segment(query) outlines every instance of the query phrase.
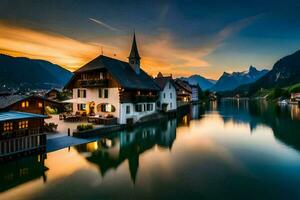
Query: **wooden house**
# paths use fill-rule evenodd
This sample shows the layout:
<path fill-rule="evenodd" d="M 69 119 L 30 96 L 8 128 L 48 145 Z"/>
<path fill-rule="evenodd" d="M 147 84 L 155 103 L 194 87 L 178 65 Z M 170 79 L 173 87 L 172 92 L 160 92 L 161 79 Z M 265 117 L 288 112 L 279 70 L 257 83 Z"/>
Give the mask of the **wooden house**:
<path fill-rule="evenodd" d="M 176 85 L 177 99 L 178 102 L 182 102 L 187 103 L 185 102 L 190 102 L 192 98 L 192 89 L 188 83 L 180 79 L 176 79 L 175 82 Z"/>
<path fill-rule="evenodd" d="M 44 119 L 46 116 L 38 114 L 27 113 L 21 112 L 11 111 L 6 112 L 0 112 L 0 161 L 8 159 L 13 158 L 21 154 L 31 154 L 29 153 L 44 151 L 46 146 L 46 135 L 43 133 Z"/>
<path fill-rule="evenodd" d="M 45 98 L 53 100 L 58 99 L 59 96 L 62 91 L 61 91 L 58 89 L 52 88 L 54 89 L 50 89 L 50 90 L 46 92 L 45 97 Z"/>
<path fill-rule="evenodd" d="M 11 95 L 7 96 L 0 96 L 0 112 L 7 111 L 15 111 L 31 113 L 38 114 L 46 114 L 45 111 L 45 107 L 48 106 L 58 108 L 62 107 L 60 106 L 62 105 L 58 102 L 46 99 L 42 97 L 37 96 L 17 95 Z"/>

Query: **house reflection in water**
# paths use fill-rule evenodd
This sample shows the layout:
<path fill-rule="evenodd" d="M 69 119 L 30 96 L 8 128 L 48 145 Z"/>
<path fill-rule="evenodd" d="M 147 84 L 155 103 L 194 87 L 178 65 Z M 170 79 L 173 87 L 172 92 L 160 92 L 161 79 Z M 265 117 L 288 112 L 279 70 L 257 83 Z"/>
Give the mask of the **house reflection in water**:
<path fill-rule="evenodd" d="M 290 107 L 291 111 L 291 117 L 293 120 L 296 119 L 300 120 L 300 107 L 297 105 L 291 105 L 291 109 Z"/>
<path fill-rule="evenodd" d="M 43 177 L 44 182 L 46 182 L 46 177 L 45 173 L 48 169 L 44 164 L 45 157 L 45 153 L 41 155 L 35 155 L 31 156 L 5 163 L 1 163 L 0 168 L 0 193 L 1 193 L 15 187 L 27 182 Z"/>
<path fill-rule="evenodd" d="M 191 106 L 191 118 L 192 120 L 196 119 L 200 119 L 205 113 L 205 109 L 203 105 L 199 104 L 195 104 Z"/>
<path fill-rule="evenodd" d="M 162 122 L 154 126 L 146 126 L 135 129 L 131 131 L 126 131 L 110 136 L 103 138 L 99 141 L 87 144 L 76 146 L 76 148 L 80 153 L 85 154 L 87 160 L 98 165 L 101 175 L 103 176 L 111 169 L 115 169 L 122 163 L 126 160 L 128 160 L 131 179 L 135 183 L 139 166 L 139 156 L 146 151 L 156 146 L 171 150 L 174 141 L 176 137 L 176 132 L 177 120 L 173 118 L 173 120 Z"/>

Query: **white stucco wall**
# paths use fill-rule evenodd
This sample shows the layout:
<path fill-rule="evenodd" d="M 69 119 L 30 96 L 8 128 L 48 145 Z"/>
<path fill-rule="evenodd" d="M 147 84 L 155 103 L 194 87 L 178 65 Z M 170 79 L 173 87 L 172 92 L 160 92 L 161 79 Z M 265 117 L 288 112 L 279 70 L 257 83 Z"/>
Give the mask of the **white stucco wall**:
<path fill-rule="evenodd" d="M 116 111 L 109 114 L 111 114 L 116 117 L 119 118 L 120 112 L 119 93 L 119 92 L 118 88 L 107 88 L 108 90 L 108 98 L 104 98 L 104 94 L 101 99 L 100 97 L 99 99 L 99 88 L 77 88 L 73 89 L 73 98 L 78 98 L 77 95 L 77 93 L 78 89 L 85 90 L 86 90 L 86 98 L 85 98 L 88 102 L 92 102 L 92 100 L 95 104 L 95 111 L 96 115 L 104 115 L 109 113 L 103 113 L 97 111 L 97 105 L 99 104 L 108 103 L 114 106 L 116 110 L 114 110 Z M 77 104 L 73 104 L 73 112 L 76 112 L 77 110 Z"/>
<path fill-rule="evenodd" d="M 126 119 L 131 118 L 135 119 L 134 120 L 134 122 L 138 121 L 140 118 L 156 112 L 155 102 L 146 102 L 142 103 L 137 103 L 142 105 L 147 104 L 152 104 L 153 108 L 152 111 L 144 111 L 144 106 L 142 106 L 143 111 L 141 112 L 136 112 L 135 109 L 135 104 L 131 103 L 122 103 L 120 106 L 120 118 L 119 123 L 122 124 L 126 124 Z M 128 115 L 126 112 L 126 106 L 129 106 L 130 108 L 130 112 Z"/>
<path fill-rule="evenodd" d="M 148 111 L 136 112 L 135 109 L 135 104 L 131 103 L 120 103 L 119 91 L 118 88 L 108 88 L 108 98 L 99 98 L 98 88 L 77 88 L 73 89 L 73 97 L 74 99 L 78 98 L 77 93 L 78 89 L 82 90 L 86 90 L 86 97 L 85 99 L 89 102 L 94 102 L 96 106 L 95 107 L 95 111 L 96 115 L 104 115 L 109 113 L 105 113 L 99 112 L 97 110 L 97 105 L 100 104 L 104 103 L 108 103 L 114 106 L 116 110 L 110 114 L 114 115 L 113 116 L 118 118 L 118 123 L 122 124 L 126 124 L 126 119 L 129 118 L 133 118 L 135 122 L 139 120 L 140 118 L 153 113 L 156 112 L 155 102 L 139 103 L 137 104 L 152 104 L 153 108 L 153 110 L 152 111 Z M 126 115 L 126 105 L 130 106 L 130 113 Z M 77 104 L 73 104 L 73 112 L 75 113 L 77 110 Z M 144 106 L 142 106 L 143 108 L 144 110 Z M 85 105 L 88 106 L 90 105 Z"/>
<path fill-rule="evenodd" d="M 174 86 L 169 81 L 165 86 L 165 88 L 159 94 L 159 96 L 160 106 L 156 108 L 159 110 L 163 109 L 162 108 L 162 104 L 166 103 L 167 105 L 168 103 L 167 110 L 168 111 L 177 109 L 176 92 L 176 90 Z M 171 106 L 171 102 L 172 104 L 172 109 Z M 172 98 L 171 96 L 170 94 L 172 94 Z M 165 98 L 164 96 L 165 93 Z"/>

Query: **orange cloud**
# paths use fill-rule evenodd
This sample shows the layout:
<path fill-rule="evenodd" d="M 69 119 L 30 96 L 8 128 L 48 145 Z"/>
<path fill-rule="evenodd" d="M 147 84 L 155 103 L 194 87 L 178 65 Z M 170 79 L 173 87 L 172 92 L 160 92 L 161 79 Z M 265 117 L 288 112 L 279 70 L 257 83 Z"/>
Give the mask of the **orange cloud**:
<path fill-rule="evenodd" d="M 120 31 L 118 36 L 114 35 L 108 36 L 101 36 L 93 41 L 89 42 L 84 42 L 61 35 L 42 31 L 33 30 L 5 23 L 0 21 L 0 53 L 8 54 L 14 56 L 22 56 L 37 59 L 44 59 L 64 67 L 72 71 L 77 69 L 100 54 L 101 52 L 100 46 L 104 46 L 104 54 L 108 56 L 113 56 L 117 53 L 116 59 L 127 60 L 131 41 L 131 36 L 123 35 Z M 256 16 L 240 20 L 225 27 L 217 33 L 211 36 L 206 45 L 189 48 L 178 47 L 178 42 L 168 33 L 162 33 L 154 36 L 137 34 L 138 45 L 141 52 L 143 69 L 152 75 L 156 75 L 160 71 L 164 74 L 172 74 L 176 77 L 181 76 L 186 76 L 197 73 L 213 78 L 217 77 L 216 71 L 212 69 L 209 63 L 204 58 L 220 46 L 224 40 L 239 31 L 261 15 Z"/>
<path fill-rule="evenodd" d="M 61 35 L 36 31 L 6 24 L 0 22 L 0 52 L 6 54 L 14 56 L 23 56 L 36 59 L 43 59 L 60 65 L 69 69 L 75 69 L 81 66 L 85 62 L 90 59 L 92 59 L 95 53 L 99 53 L 100 48 L 94 45 L 84 43 Z"/>
<path fill-rule="evenodd" d="M 111 38 L 103 38 L 101 39 L 109 42 L 99 44 L 93 43 L 85 43 L 62 35 L 39 31 L 11 25 L 0 21 L 0 52 L 14 56 L 22 56 L 37 59 L 43 59 L 60 65 L 72 71 L 78 68 L 101 53 L 100 46 L 105 46 L 104 51 L 106 55 L 112 56 L 116 49 L 122 49 L 118 52 L 117 59 L 127 60 L 130 45 L 126 49 L 125 45 L 130 44 L 127 36 L 121 36 L 117 39 Z M 192 52 L 188 50 L 180 49 L 175 47 L 170 36 L 166 34 L 162 34 L 156 37 L 143 36 L 139 35 L 138 43 L 142 53 L 142 64 L 148 73 L 154 75 L 159 71 L 166 73 L 170 73 L 171 68 L 178 67 L 178 71 L 172 74 L 180 74 L 187 71 L 183 69 L 186 66 L 208 66 L 210 65 L 199 57 L 208 54 L 204 51 L 197 50 Z"/>

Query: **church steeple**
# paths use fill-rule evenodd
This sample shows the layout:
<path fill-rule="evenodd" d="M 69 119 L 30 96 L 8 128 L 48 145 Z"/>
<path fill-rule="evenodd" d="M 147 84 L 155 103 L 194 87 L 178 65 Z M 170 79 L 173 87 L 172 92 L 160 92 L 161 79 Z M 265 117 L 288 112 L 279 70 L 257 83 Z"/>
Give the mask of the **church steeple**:
<path fill-rule="evenodd" d="M 130 54 L 128 58 L 129 60 L 129 64 L 134 70 L 138 75 L 140 72 L 140 61 L 141 57 L 139 55 L 138 49 L 137 47 L 135 34 L 134 32 L 132 45 L 131 49 Z"/>

